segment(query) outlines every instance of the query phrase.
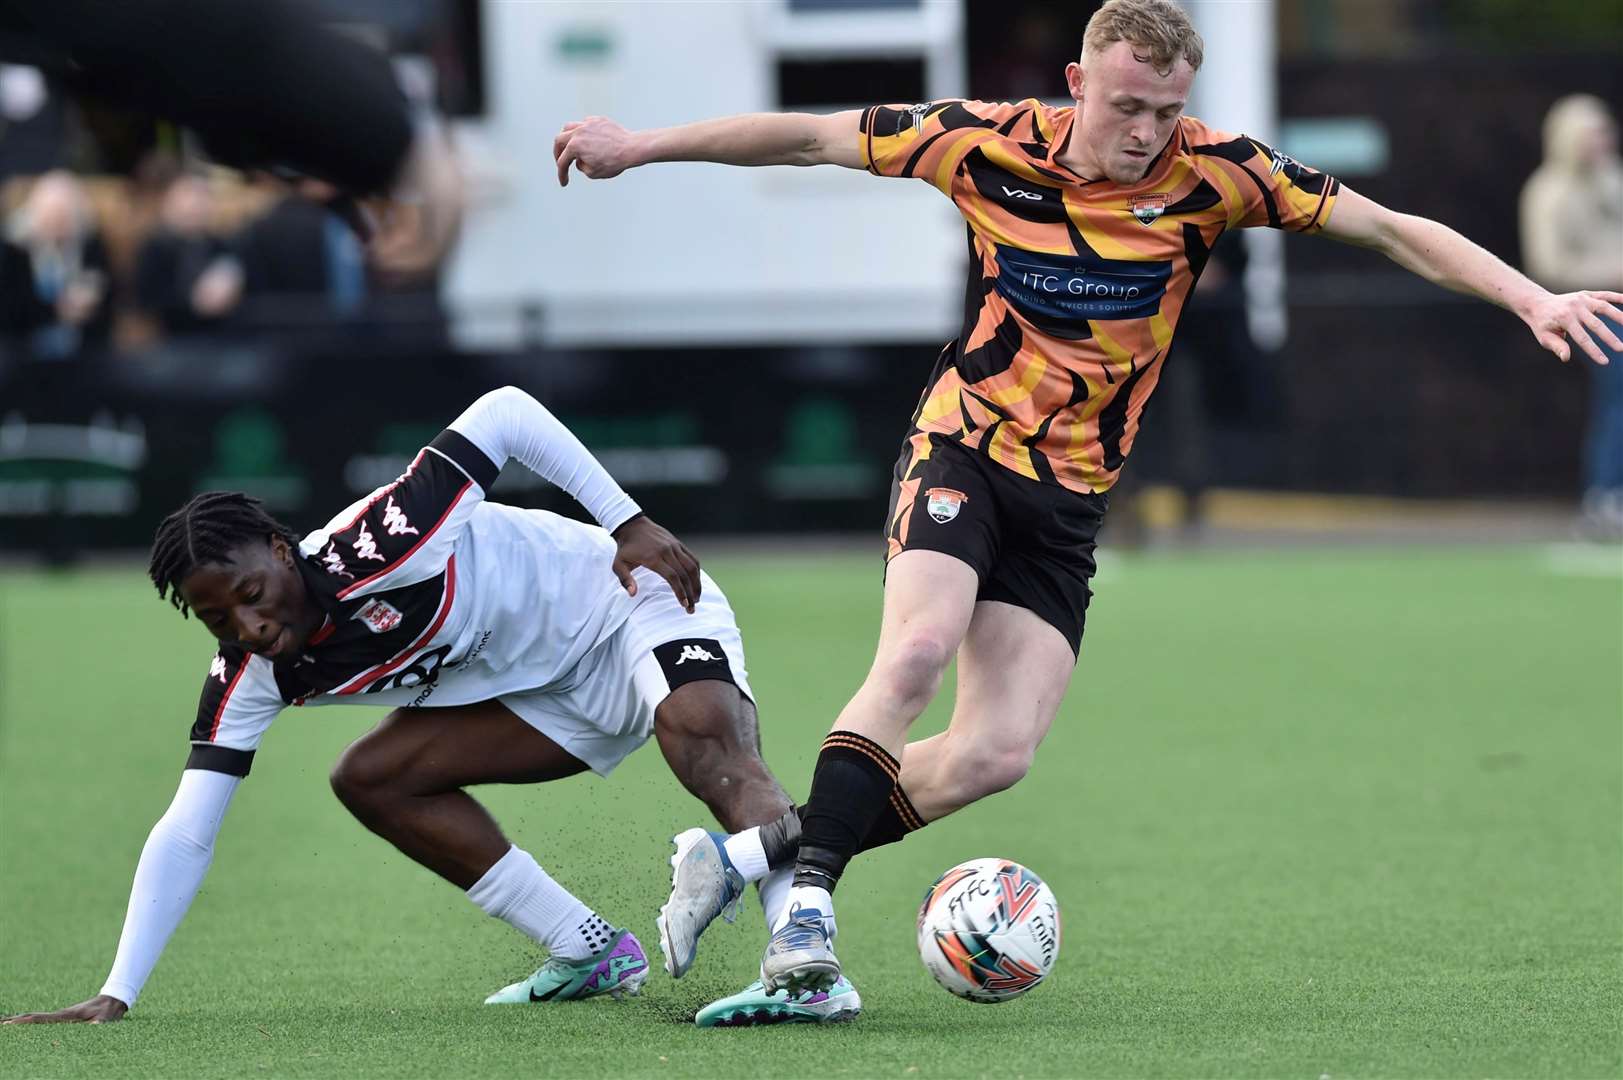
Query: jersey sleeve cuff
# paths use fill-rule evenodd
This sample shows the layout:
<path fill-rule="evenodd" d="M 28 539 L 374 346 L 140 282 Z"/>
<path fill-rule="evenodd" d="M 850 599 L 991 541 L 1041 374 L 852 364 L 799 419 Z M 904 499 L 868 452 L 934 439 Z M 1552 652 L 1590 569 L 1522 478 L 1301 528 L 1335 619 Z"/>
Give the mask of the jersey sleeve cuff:
<path fill-rule="evenodd" d="M 452 428 L 446 428 L 429 444 L 431 448 L 447 458 L 480 487 L 483 492 L 489 492 L 500 470 L 500 463 L 495 462 L 473 442 L 461 433 Z"/>
<path fill-rule="evenodd" d="M 599 508 L 590 508 L 601 526 L 611 534 L 627 522 L 643 513 L 639 505 L 629 496 L 621 493 L 619 497 L 613 500 L 599 512 Z"/>
<path fill-rule="evenodd" d="M 237 749 L 210 744 L 193 744 L 184 768 L 216 772 L 238 777 L 246 777 L 250 771 L 255 751 Z"/>

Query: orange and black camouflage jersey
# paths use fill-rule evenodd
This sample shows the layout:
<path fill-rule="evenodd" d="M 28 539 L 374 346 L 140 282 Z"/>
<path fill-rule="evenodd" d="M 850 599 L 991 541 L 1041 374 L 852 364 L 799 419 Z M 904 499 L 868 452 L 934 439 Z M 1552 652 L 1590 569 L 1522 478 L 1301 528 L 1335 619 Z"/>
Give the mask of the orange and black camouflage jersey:
<path fill-rule="evenodd" d="M 1311 233 L 1323 226 L 1333 209 L 1340 183 L 1246 137 L 1224 134 L 1185 116 L 1141 183 L 1129 186 L 1083 179 L 1056 160 L 1069 141 L 1075 110 L 1028 100 L 1017 104 L 958 101 L 867 108 L 862 115 L 859 138 L 865 165 L 876 175 L 924 179 L 952 199 L 968 225 L 971 263 L 961 330 L 936 365 L 913 422 L 909 445 L 915 462 L 930 454 L 930 433 L 948 436 L 1027 477 L 1081 492 L 1102 492 L 1112 486 L 1133 443 L 1145 404 L 1157 384 L 1176 324 L 1216 239 L 1228 228 L 1265 226 Z"/>

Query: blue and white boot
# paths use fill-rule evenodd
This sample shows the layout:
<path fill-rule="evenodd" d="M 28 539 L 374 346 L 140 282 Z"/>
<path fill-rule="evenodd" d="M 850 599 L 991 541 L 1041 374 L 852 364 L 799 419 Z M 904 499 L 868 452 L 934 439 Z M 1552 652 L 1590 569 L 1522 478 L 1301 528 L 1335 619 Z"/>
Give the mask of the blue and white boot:
<path fill-rule="evenodd" d="M 672 889 L 667 902 L 660 908 L 657 923 L 665 970 L 674 978 L 680 978 L 690 970 L 695 959 L 698 938 L 719 915 L 731 923 L 737 918 L 738 905 L 746 884 L 724 850 L 725 834 L 694 828 L 677 835 L 673 840 L 676 850 L 670 861 L 672 868 Z"/>
<path fill-rule="evenodd" d="M 783 1023 L 835 1023 L 853 1020 L 861 1013 L 861 999 L 853 985 L 841 976 L 828 991 L 804 991 L 793 996 L 785 991 L 767 992 L 761 982 L 757 981 L 740 993 L 718 1000 L 700 1010 L 695 1019 L 695 1025 L 702 1028 L 756 1026 Z"/>
<path fill-rule="evenodd" d="M 791 909 L 787 921 L 773 933 L 762 959 L 760 973 L 764 989 L 770 993 L 785 989 L 792 996 L 806 992 L 832 991 L 841 974 L 840 964 L 832 948 L 831 920 L 822 910 L 797 906 Z"/>

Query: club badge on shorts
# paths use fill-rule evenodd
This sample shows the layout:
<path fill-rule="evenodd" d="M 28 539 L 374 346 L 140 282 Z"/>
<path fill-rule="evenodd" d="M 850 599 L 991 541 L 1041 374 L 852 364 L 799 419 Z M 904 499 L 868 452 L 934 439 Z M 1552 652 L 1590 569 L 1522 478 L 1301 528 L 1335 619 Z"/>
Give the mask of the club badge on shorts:
<path fill-rule="evenodd" d="M 1163 214 L 1168 204 L 1169 193 L 1160 192 L 1133 196 L 1128 199 L 1130 212 L 1142 225 L 1149 226 Z"/>
<path fill-rule="evenodd" d="M 935 521 L 943 524 L 951 521 L 957 516 L 963 503 L 968 501 L 967 495 L 954 489 L 938 487 L 929 489 L 926 493 L 927 499 L 926 509 L 930 517 Z"/>

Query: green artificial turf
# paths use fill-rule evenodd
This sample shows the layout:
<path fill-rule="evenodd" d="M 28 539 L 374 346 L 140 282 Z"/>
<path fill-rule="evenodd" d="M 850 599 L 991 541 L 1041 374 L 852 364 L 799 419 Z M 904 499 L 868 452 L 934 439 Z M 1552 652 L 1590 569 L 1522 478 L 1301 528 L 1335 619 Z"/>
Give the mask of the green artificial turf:
<path fill-rule="evenodd" d="M 678 984 L 657 972 L 639 1000 L 487 1009 L 480 999 L 537 963 L 529 944 L 351 821 L 326 786 L 330 762 L 380 714 L 350 707 L 289 711 L 272 730 L 226 821 L 208 882 L 128 1020 L 110 1027 L 0 1027 L 0 1076 L 1281 1076 L 1618 1077 L 1623 1067 L 1623 578 L 1551 574 L 1535 549 L 1392 550 L 1105 556 L 1078 676 L 1032 773 L 1021 785 L 854 865 L 839 893 L 840 951 L 868 1009 L 847 1027 L 696 1031 L 687 1021 L 698 1007 L 752 979 L 763 937 L 759 906 L 707 935 L 696 971 Z M 137 852 L 173 792 L 211 642 L 159 602 L 134 566 L 125 571 L 0 575 L 0 1013 L 60 1007 L 96 994 L 112 958 Z M 880 593 L 875 559 L 801 554 L 717 557 L 708 563 L 740 614 L 770 764 L 801 798 L 820 738 L 870 661 Z M 607 918 L 629 924 L 652 950 L 671 833 L 703 819 L 649 746 L 609 778 L 480 791 L 513 837 Z M 1064 940 L 1054 977 L 1024 999 L 995 1007 L 961 1003 L 933 985 L 916 958 L 912 919 L 923 888 L 949 864 L 987 854 L 1026 862 L 1055 888 L 1064 915 Z M 918 730 L 936 730 L 947 713 L 941 701 Z"/>

